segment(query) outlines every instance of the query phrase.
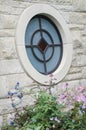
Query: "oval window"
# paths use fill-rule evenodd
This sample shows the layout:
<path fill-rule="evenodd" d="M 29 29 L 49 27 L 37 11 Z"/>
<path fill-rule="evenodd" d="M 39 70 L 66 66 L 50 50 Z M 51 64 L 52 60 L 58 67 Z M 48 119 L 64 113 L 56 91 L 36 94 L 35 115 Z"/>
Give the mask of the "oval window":
<path fill-rule="evenodd" d="M 20 62 L 24 70 L 28 75 L 30 77 L 37 82 L 42 84 L 45 85 L 49 85 L 50 78 L 50 74 L 53 73 L 54 77 L 58 80 L 55 80 L 55 84 L 56 84 L 64 78 L 68 71 L 70 67 L 72 59 L 72 42 L 70 32 L 68 27 L 65 21 L 58 11 L 58 10 L 51 6 L 46 4 L 33 4 L 33 5 L 24 10 L 24 12 L 22 13 L 18 23 L 16 34 L 16 42 L 17 50 Z"/>
<path fill-rule="evenodd" d="M 53 22 L 48 18 L 42 15 L 38 15 L 34 17 L 33 17 L 30 21 L 26 29 L 25 36 L 25 45 L 27 54 L 30 61 L 34 68 L 39 72 L 43 74 L 47 75 L 55 71 L 59 65 L 61 61 L 62 57 L 63 49 L 61 36 L 59 31 Z"/>

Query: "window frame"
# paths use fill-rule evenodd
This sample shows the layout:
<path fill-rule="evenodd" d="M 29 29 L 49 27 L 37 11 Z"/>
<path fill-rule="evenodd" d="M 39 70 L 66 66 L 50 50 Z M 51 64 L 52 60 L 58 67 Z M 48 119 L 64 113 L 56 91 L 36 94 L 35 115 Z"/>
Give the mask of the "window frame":
<path fill-rule="evenodd" d="M 19 21 L 18 22 L 16 33 L 16 46 L 19 59 L 22 66 L 25 71 L 29 77 L 30 77 L 37 82 L 44 85 L 49 85 L 50 77 L 50 75 L 45 75 L 40 73 L 33 67 L 31 63 L 28 59 L 28 58 L 25 47 L 25 34 L 26 28 L 30 20 L 35 16 L 39 14 L 42 15 L 44 15 L 53 21 L 54 23 L 57 27 L 61 35 L 63 43 L 63 54 L 61 62 L 59 66 L 53 73 L 54 77 L 57 79 L 54 83 L 56 84 L 62 80 L 68 72 L 69 69 L 71 65 L 72 59 L 72 51 L 73 53 L 72 41 L 69 29 L 64 19 L 60 14 L 57 9 L 47 4 L 33 4 L 33 5 L 24 10 L 20 17 Z"/>

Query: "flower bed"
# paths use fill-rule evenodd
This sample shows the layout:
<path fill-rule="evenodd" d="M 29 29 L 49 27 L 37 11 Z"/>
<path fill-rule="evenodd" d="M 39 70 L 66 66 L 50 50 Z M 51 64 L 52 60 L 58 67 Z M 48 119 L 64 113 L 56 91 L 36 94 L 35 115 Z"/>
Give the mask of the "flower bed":
<path fill-rule="evenodd" d="M 16 91 L 12 92 L 10 91 L 9 90 L 8 95 L 11 100 L 12 104 L 11 104 L 15 112 L 14 116 L 12 118 L 11 116 L 10 125 L 9 124 L 2 127 L 2 130 L 86 130 L 86 88 L 82 86 L 77 87 L 70 90 L 68 85 L 67 83 L 61 88 L 63 91 L 57 94 L 53 94 L 52 91 L 52 89 L 54 85 L 53 80 L 57 80 L 51 76 L 50 86 L 45 86 L 44 89 L 40 90 L 36 97 L 35 97 L 36 99 L 34 104 L 30 106 L 28 106 L 21 108 L 21 111 L 19 110 L 18 105 L 21 104 L 23 96 L 23 93 L 19 86 L 19 84 L 18 82 L 14 89 Z M 14 99 L 16 94 L 17 99 L 18 97 L 17 103 Z"/>

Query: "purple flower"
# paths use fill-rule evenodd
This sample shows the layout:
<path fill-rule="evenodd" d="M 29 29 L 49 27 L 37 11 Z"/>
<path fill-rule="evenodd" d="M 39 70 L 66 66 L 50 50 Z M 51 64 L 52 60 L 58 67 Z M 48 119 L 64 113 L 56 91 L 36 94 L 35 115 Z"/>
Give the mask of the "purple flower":
<path fill-rule="evenodd" d="M 14 109 L 16 107 L 14 103 L 11 104 Z"/>
<path fill-rule="evenodd" d="M 17 97 L 21 99 L 23 97 L 23 93 L 21 92 L 19 93 L 18 93 Z"/>
<path fill-rule="evenodd" d="M 8 97 L 12 97 L 15 93 L 16 94 L 18 93 L 14 91 L 15 92 L 8 91 Z"/>
<path fill-rule="evenodd" d="M 10 121 L 10 125 L 13 126 L 14 125 L 14 121 Z"/>
<path fill-rule="evenodd" d="M 59 99 L 64 99 L 68 96 L 65 94 L 61 94 L 59 97 Z"/>
<path fill-rule="evenodd" d="M 14 88 L 17 90 L 19 89 L 19 82 L 17 82 Z"/>
<path fill-rule="evenodd" d="M 8 90 L 8 95 L 9 97 L 14 95 L 13 94 L 13 93 L 9 91 Z"/>
<path fill-rule="evenodd" d="M 83 94 L 79 94 L 81 95 L 76 96 L 76 101 L 81 102 L 81 101 L 86 103 L 86 98 Z"/>
<path fill-rule="evenodd" d="M 65 85 L 64 83 L 62 87 L 64 88 L 67 88 L 68 84 L 69 83 L 65 83 Z"/>
<path fill-rule="evenodd" d="M 83 86 L 79 86 L 78 91 L 81 92 L 85 89 L 84 88 Z"/>

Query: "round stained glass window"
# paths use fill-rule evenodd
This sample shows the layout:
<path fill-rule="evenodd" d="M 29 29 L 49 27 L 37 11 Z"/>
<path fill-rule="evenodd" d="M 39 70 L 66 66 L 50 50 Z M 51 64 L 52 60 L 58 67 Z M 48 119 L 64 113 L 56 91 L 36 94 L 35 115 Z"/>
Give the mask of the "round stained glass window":
<path fill-rule="evenodd" d="M 41 73 L 45 75 L 47 75 L 53 72 L 57 69 L 60 64 L 62 58 L 63 50 L 63 46 L 61 36 L 58 29 L 55 25 L 50 19 L 45 16 L 41 15 L 37 15 L 31 19 L 27 26 L 25 33 L 25 46 L 27 54 L 28 57 L 31 63 L 36 70 Z"/>

